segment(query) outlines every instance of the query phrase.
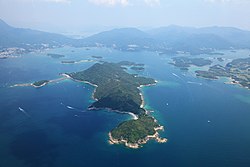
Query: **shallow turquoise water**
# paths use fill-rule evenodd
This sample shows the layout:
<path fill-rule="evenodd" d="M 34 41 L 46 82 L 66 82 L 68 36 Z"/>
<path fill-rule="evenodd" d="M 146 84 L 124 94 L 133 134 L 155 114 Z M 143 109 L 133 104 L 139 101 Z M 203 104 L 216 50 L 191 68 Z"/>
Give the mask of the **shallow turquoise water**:
<path fill-rule="evenodd" d="M 45 51 L 41 53 L 23 54 L 21 58 L 1 60 L 0 65 L 1 72 L 0 78 L 0 167 L 13 166 L 17 167 L 42 166 L 64 167 L 72 166 L 76 167 L 89 166 L 129 166 L 133 165 L 144 166 L 158 166 L 223 167 L 249 167 L 250 161 L 250 106 L 249 101 L 250 91 L 234 85 L 227 85 L 220 81 L 210 81 L 198 78 L 194 78 L 192 73 L 182 72 L 178 69 L 168 64 L 172 55 L 166 56 L 160 56 L 156 53 L 148 52 L 122 52 L 105 48 L 93 48 L 89 50 L 82 48 L 71 48 L 67 47 Z M 125 148 L 124 146 L 108 144 L 108 132 L 122 121 L 130 119 L 129 115 L 119 114 L 103 110 L 99 111 L 86 111 L 92 101 L 91 96 L 94 88 L 88 85 L 67 80 L 51 84 L 38 89 L 30 87 L 18 87 L 10 88 L 9 86 L 18 83 L 25 83 L 43 79 L 54 79 L 60 77 L 58 73 L 78 71 L 89 67 L 95 63 L 61 64 L 61 60 L 76 60 L 91 59 L 92 55 L 103 56 L 105 61 L 117 62 L 123 60 L 127 60 L 146 64 L 146 70 L 138 74 L 154 78 L 160 82 L 156 86 L 146 87 L 142 89 L 146 103 L 146 108 L 154 111 L 153 114 L 161 124 L 165 126 L 165 131 L 160 134 L 168 138 L 168 142 L 164 144 L 159 144 L 153 141 L 150 142 L 141 149 L 136 150 Z M 54 59 L 45 55 L 48 53 L 57 53 L 67 55 L 61 59 Z M 240 51 L 233 56 L 231 52 L 228 58 L 245 54 L 249 51 Z M 20 111 L 19 107 L 25 110 L 26 114 Z"/>

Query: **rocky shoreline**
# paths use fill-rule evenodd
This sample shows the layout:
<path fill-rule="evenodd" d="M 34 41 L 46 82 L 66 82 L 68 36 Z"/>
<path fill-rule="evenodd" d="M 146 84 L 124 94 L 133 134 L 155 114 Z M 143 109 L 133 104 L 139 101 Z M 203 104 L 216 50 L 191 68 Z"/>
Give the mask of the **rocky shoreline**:
<path fill-rule="evenodd" d="M 149 140 L 154 139 L 156 142 L 161 143 L 166 143 L 167 141 L 167 139 L 165 138 L 161 138 L 159 135 L 158 131 L 164 131 L 164 127 L 162 126 L 160 126 L 153 129 L 156 131 L 155 134 L 151 135 L 148 135 L 143 139 L 138 140 L 136 143 L 129 143 L 127 140 L 123 139 L 120 140 L 113 138 L 111 133 L 110 131 L 108 135 L 109 137 L 109 144 L 123 144 L 127 147 L 134 149 L 136 149 L 141 148 L 143 144 L 146 144 Z"/>
<path fill-rule="evenodd" d="M 158 131 L 164 131 L 164 127 L 163 126 L 159 126 L 154 128 L 155 133 L 152 135 L 148 135 L 143 139 L 141 139 L 134 143 L 131 143 L 124 139 L 119 140 L 113 137 L 111 132 L 108 133 L 109 138 L 108 142 L 111 144 L 123 144 L 127 147 L 134 149 L 138 149 L 138 148 L 142 147 L 142 145 L 147 143 L 149 140 L 154 139 L 156 142 L 161 143 L 166 143 L 167 141 L 167 139 L 165 138 L 161 138 Z M 142 93 L 140 91 L 141 100 L 142 98 L 142 103 L 140 107 L 143 108 L 145 104 L 144 98 Z M 137 88 L 140 89 L 145 86 L 151 86 L 156 85 L 158 81 L 156 81 L 156 79 L 154 84 L 143 85 L 139 85 L 141 86 Z M 153 116 L 154 122 L 158 122 L 157 121 Z M 148 113 L 147 110 L 146 113 Z"/>

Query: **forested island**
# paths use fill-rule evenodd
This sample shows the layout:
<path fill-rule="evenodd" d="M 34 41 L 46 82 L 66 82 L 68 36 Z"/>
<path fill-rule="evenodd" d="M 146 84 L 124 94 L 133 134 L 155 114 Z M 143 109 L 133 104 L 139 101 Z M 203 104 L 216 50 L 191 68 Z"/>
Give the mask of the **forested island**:
<path fill-rule="evenodd" d="M 160 126 L 154 118 L 145 114 L 141 114 L 138 119 L 126 121 L 122 123 L 117 127 L 115 128 L 109 133 L 110 143 L 113 144 L 125 143 L 125 145 L 131 148 L 136 148 L 140 147 L 140 145 L 147 143 L 148 140 L 153 139 L 160 143 L 164 143 L 168 140 L 164 138 L 160 138 L 159 135 L 158 130 L 163 130 L 163 126 Z"/>
<path fill-rule="evenodd" d="M 37 81 L 31 84 L 32 86 L 36 87 L 40 87 L 44 86 L 50 82 L 49 80 L 39 80 L 41 81 Z"/>
<path fill-rule="evenodd" d="M 173 59 L 173 63 L 169 63 L 181 69 L 182 70 L 188 70 L 188 68 L 192 65 L 200 67 L 208 65 L 211 65 L 213 61 L 202 58 L 197 58 L 181 57 L 173 57 L 175 58 L 171 58 Z"/>
<path fill-rule="evenodd" d="M 145 68 L 144 67 L 145 65 L 141 63 L 136 63 L 128 61 L 122 61 L 117 64 L 121 65 L 124 69 L 127 69 L 127 67 L 131 69 L 132 70 L 136 71 L 137 72 L 143 71 Z"/>
<path fill-rule="evenodd" d="M 246 88 L 250 89 L 250 58 L 239 58 L 241 59 L 236 59 L 229 63 L 227 63 L 225 67 L 220 65 L 215 65 L 211 67 L 210 67 L 208 71 L 197 70 L 196 72 L 196 76 L 205 78 L 210 79 L 217 79 L 220 77 L 228 77 L 232 79 L 232 84 L 238 84 Z"/>
<path fill-rule="evenodd" d="M 102 64 L 97 63 L 88 69 L 83 71 L 71 73 L 67 73 L 68 76 L 75 80 L 85 82 L 90 84 L 96 87 L 92 97 L 96 100 L 88 109 L 99 109 L 104 108 L 124 113 L 129 113 L 135 116 L 135 120 L 130 120 L 122 123 L 112 130 L 109 134 L 110 142 L 118 144 L 118 143 L 122 143 L 129 147 L 133 148 L 137 148 L 146 143 L 148 139 L 153 138 L 160 142 L 166 142 L 166 139 L 160 139 L 157 131 L 163 129 L 152 116 L 149 115 L 143 107 L 143 98 L 140 92 L 140 87 L 145 86 L 156 84 L 155 79 L 142 77 L 125 72 L 121 65 L 122 63 L 109 63 L 105 62 Z"/>
<path fill-rule="evenodd" d="M 98 59 L 102 59 L 104 57 L 100 56 L 90 56 L 93 58 Z"/>

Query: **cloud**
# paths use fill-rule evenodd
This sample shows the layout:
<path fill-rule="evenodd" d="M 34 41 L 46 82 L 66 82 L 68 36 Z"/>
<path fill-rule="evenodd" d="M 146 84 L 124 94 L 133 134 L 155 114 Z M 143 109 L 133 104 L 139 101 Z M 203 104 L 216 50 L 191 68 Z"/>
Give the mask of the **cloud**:
<path fill-rule="evenodd" d="M 62 3 L 71 3 L 71 0 L 42 0 L 48 2 Z"/>
<path fill-rule="evenodd" d="M 117 5 L 126 6 L 129 4 L 129 0 L 89 0 L 89 2 L 97 5 L 113 6 Z"/>
<path fill-rule="evenodd" d="M 250 3 L 250 1 L 248 0 L 204 0 L 205 2 L 216 3 Z"/>
<path fill-rule="evenodd" d="M 145 4 L 149 6 L 155 6 L 160 5 L 160 0 L 144 0 Z"/>
<path fill-rule="evenodd" d="M 92 3 L 96 5 L 113 6 L 118 6 L 116 5 L 125 6 L 131 6 L 144 5 L 151 6 L 151 7 L 160 5 L 160 0 L 87 0 L 91 3 Z"/>
<path fill-rule="evenodd" d="M 10 1 L 14 1 L 15 2 L 16 1 L 28 3 L 35 3 L 38 2 L 36 3 L 41 2 L 53 3 L 57 3 L 60 4 L 58 3 L 65 4 L 69 4 L 74 0 L 8 0 Z"/>

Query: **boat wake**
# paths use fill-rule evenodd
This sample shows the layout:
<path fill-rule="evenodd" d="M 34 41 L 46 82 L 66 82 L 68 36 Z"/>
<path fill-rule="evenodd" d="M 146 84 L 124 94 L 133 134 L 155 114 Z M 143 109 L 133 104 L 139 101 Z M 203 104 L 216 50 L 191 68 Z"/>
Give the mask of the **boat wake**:
<path fill-rule="evenodd" d="M 25 115 L 28 117 L 31 117 L 23 108 L 19 107 L 18 109 Z"/>
<path fill-rule="evenodd" d="M 189 81 L 186 83 L 190 84 L 203 85 L 202 83 Z"/>
<path fill-rule="evenodd" d="M 174 73 L 172 73 L 172 75 L 180 79 L 181 79 L 181 77 Z"/>
<path fill-rule="evenodd" d="M 83 110 L 69 105 L 65 105 L 65 104 L 61 102 L 61 106 L 62 105 L 71 110 L 73 110 L 79 112 L 87 112 Z"/>

